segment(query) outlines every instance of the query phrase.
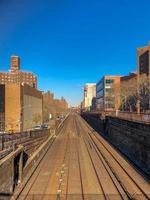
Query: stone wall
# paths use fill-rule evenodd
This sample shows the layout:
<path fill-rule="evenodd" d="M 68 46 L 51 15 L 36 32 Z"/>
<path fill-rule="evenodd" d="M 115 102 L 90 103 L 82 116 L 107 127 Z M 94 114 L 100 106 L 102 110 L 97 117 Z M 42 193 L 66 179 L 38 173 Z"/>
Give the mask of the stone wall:
<path fill-rule="evenodd" d="M 115 118 L 109 117 L 108 117 L 106 121 L 106 136 L 111 143 L 116 147 L 123 153 L 141 169 L 150 176 L 150 125 L 143 124 Z"/>
<path fill-rule="evenodd" d="M 114 146 L 121 152 L 131 161 L 146 174 L 150 177 L 150 125 L 146 124 L 138 123 L 121 119 L 113 117 L 106 117 L 106 119 L 102 121 L 98 115 L 93 116 L 89 115 L 83 115 L 83 116 L 90 125 L 98 132 L 102 135 Z"/>

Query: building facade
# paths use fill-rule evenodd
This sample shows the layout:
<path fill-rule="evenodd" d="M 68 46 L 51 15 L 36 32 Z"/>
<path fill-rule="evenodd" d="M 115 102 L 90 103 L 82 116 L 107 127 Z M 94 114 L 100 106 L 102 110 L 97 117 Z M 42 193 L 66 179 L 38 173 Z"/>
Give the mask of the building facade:
<path fill-rule="evenodd" d="M 83 108 L 85 110 L 91 110 L 92 102 L 93 98 L 96 97 L 96 84 L 94 83 L 87 83 L 84 87 L 84 93 Z"/>
<path fill-rule="evenodd" d="M 43 101 L 42 92 L 37 90 L 38 89 L 33 88 L 26 84 L 24 85 L 12 83 L 9 83 L 4 85 L 0 84 L 0 114 L 1 118 L 0 127 L 0 131 L 6 131 L 17 132 L 24 131 L 30 129 L 32 129 L 35 125 L 42 124 L 43 118 Z"/>
<path fill-rule="evenodd" d="M 44 122 L 48 122 L 50 117 L 56 117 L 56 115 L 62 114 L 66 112 L 68 108 L 68 104 L 64 97 L 61 97 L 61 99 L 56 99 L 54 98 L 54 94 L 49 91 L 47 91 L 47 92 L 43 94 L 43 116 Z"/>
<path fill-rule="evenodd" d="M 138 97 L 137 107 L 137 111 L 138 113 L 143 112 L 150 112 L 150 42 L 149 45 L 144 47 L 140 48 L 137 49 L 137 64 L 138 62 L 137 71 L 137 87 L 139 98 Z M 143 97 L 145 98 L 142 98 Z"/>
<path fill-rule="evenodd" d="M 120 101 L 120 76 L 104 76 L 96 85 L 96 110 L 101 111 L 110 111 L 119 109 Z"/>
<path fill-rule="evenodd" d="M 44 123 L 48 123 L 49 121 L 50 117 L 54 117 L 52 116 L 54 113 L 54 109 L 55 111 L 53 102 L 54 100 L 54 94 L 49 91 L 47 91 L 47 92 L 43 94 L 43 119 Z"/>
<path fill-rule="evenodd" d="M 27 84 L 34 88 L 37 88 L 37 77 L 31 72 L 26 72 L 20 71 L 20 58 L 17 56 L 11 56 L 11 66 L 9 72 L 0 72 L 0 84 L 14 83 L 23 84 Z"/>
<path fill-rule="evenodd" d="M 137 71 L 139 76 L 143 74 L 145 74 L 150 77 L 150 42 L 149 45 L 144 47 L 140 48 L 137 49 L 137 53 L 138 59 L 137 57 L 138 61 L 138 67 Z"/>
<path fill-rule="evenodd" d="M 0 85 L 0 131 L 4 131 L 5 129 L 5 85 Z"/>

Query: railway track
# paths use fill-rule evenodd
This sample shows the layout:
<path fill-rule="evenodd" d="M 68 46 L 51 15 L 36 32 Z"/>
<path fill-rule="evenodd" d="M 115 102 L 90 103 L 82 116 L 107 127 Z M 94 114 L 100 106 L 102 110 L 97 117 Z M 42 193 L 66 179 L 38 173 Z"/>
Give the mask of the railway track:
<path fill-rule="evenodd" d="M 79 123 L 81 128 L 82 126 L 82 134 L 84 131 L 84 136 L 88 137 L 88 139 L 92 141 L 93 147 L 99 156 L 100 159 L 103 159 L 103 164 L 105 160 L 105 166 L 109 167 L 109 171 L 111 171 L 111 172 L 117 180 L 120 185 L 124 191 L 126 193 L 120 196 L 124 199 L 124 197 L 130 199 L 150 199 L 150 187 L 149 183 L 144 180 L 129 163 L 120 156 L 103 138 L 96 133 L 92 130 L 91 132 L 91 127 L 88 126 L 86 122 L 80 119 L 80 123 Z M 114 183 L 114 177 L 112 180 L 113 180 Z"/>
<path fill-rule="evenodd" d="M 50 195 L 45 195 L 46 191 L 50 178 L 52 174 L 53 173 L 48 174 L 47 178 L 45 179 L 44 180 L 44 184 L 40 184 L 40 190 L 38 189 L 40 180 L 42 183 L 41 175 L 43 175 L 44 171 L 48 170 L 48 171 L 52 169 L 54 167 L 49 163 L 47 163 L 47 161 L 51 155 L 51 159 L 54 159 L 54 154 L 50 152 L 50 155 L 47 153 L 32 176 L 21 191 L 19 192 L 19 196 L 18 194 L 16 198 L 14 194 L 14 196 L 12 199 L 26 200 L 31 199 L 37 199 L 50 198 L 54 197 L 55 200 L 58 195 L 56 190 L 55 193 Z M 52 152 L 56 149 L 57 143 L 53 143 L 51 147 Z M 62 130 L 60 130 L 59 132 L 60 138 L 62 134 Z M 64 127 L 65 129 L 66 127 L 66 123 Z M 64 147 L 68 145 L 63 145 Z M 42 165 L 45 163 L 45 166 Z M 33 190 L 34 192 L 31 191 Z M 36 186 L 38 187 L 35 187 Z"/>
<path fill-rule="evenodd" d="M 118 183 L 117 184 L 114 176 L 113 179 L 111 174 L 110 176 L 110 168 L 108 171 L 108 166 L 106 166 L 106 164 L 99 155 L 94 146 L 91 140 L 90 142 L 88 136 L 86 139 L 87 133 L 83 134 L 84 133 L 80 124 L 75 123 L 77 124 L 77 131 L 82 133 L 83 137 L 83 139 L 85 144 L 95 172 L 97 179 L 99 183 L 99 187 L 101 188 L 101 196 L 100 194 L 101 199 L 128 199 L 126 194 L 121 189 L 123 188 L 119 188 L 119 184 Z M 102 170 L 99 170 L 100 169 Z"/>
<path fill-rule="evenodd" d="M 111 199 L 116 200 L 139 199 L 150 199 L 150 185 L 126 160 L 99 135 L 79 116 L 75 114 L 71 114 L 65 122 L 51 147 L 26 185 L 20 193 L 20 195 L 15 199 L 23 200 L 27 199 L 48 200 L 54 199 L 57 200 L 70 200 L 74 199 L 79 200 L 101 200 Z"/>

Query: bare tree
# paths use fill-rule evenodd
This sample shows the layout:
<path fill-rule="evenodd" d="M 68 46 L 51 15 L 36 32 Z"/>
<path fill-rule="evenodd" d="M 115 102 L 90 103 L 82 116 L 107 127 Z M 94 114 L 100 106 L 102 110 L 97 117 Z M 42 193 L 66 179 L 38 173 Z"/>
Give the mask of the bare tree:
<path fill-rule="evenodd" d="M 139 96 L 138 96 L 140 104 L 140 110 L 144 112 L 148 110 L 150 110 L 150 80 L 148 76 L 144 74 L 140 76 L 139 92 Z"/>
<path fill-rule="evenodd" d="M 130 79 L 127 81 L 123 81 L 121 82 L 120 93 L 120 103 L 121 101 L 120 106 L 121 104 L 120 109 L 123 110 L 132 112 L 136 110 L 137 98 L 137 80 L 134 76 L 134 78 Z"/>
<path fill-rule="evenodd" d="M 139 86 L 138 87 L 137 80 L 135 77 L 127 81 L 121 83 L 120 93 L 121 107 L 120 105 L 121 110 L 130 111 L 130 112 L 137 111 L 137 104 L 139 101 L 140 105 L 140 109 L 141 111 L 145 111 L 149 109 L 150 99 L 150 85 L 148 76 L 147 76 L 143 74 L 143 75 L 140 76 Z"/>

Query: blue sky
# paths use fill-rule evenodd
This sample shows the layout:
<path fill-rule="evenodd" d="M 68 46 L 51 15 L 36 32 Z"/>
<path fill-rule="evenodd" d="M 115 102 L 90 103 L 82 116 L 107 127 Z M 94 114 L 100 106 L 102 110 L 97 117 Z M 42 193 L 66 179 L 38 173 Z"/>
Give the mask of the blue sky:
<path fill-rule="evenodd" d="M 104 74 L 111 75 L 123 75 L 136 70 L 136 48 L 147 44 L 150 39 L 150 1 L 148 0 L 70 0 L 0 0 L 0 70 L 8 70 L 10 63 L 10 55 L 15 54 L 21 57 L 21 61 L 22 69 L 32 71 L 38 76 L 38 87 L 42 90 L 50 90 L 54 92 L 56 97 L 64 96 L 72 105 L 78 104 L 82 98 L 82 86 L 87 82 L 97 82 Z"/>

